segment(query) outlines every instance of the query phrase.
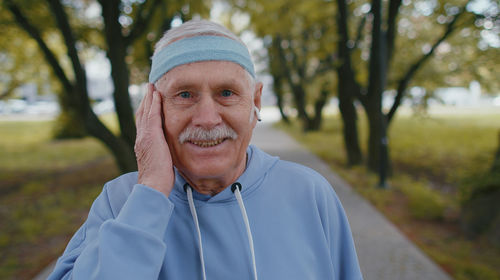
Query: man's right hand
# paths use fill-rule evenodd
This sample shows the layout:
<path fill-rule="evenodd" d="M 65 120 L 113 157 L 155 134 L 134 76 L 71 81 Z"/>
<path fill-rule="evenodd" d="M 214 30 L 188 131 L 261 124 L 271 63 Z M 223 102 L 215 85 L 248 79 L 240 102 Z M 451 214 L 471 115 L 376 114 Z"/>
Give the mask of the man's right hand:
<path fill-rule="evenodd" d="M 155 189 L 163 193 L 168 197 L 174 185 L 174 179 L 175 179 L 170 151 L 163 131 L 162 120 L 162 105 L 160 92 L 156 91 L 153 84 L 148 84 L 148 91 L 136 113 L 136 121 L 137 133 L 135 147 L 135 151 L 138 167 L 138 183 Z"/>

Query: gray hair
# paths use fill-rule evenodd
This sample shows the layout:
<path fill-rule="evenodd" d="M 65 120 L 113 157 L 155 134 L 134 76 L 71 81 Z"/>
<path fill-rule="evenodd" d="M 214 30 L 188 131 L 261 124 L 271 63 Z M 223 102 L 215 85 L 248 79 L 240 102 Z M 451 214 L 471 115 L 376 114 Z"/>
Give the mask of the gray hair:
<path fill-rule="evenodd" d="M 206 35 L 223 36 L 234 40 L 246 46 L 240 38 L 232 32 L 225 27 L 221 25 L 211 21 L 199 19 L 195 19 L 188 21 L 179 26 L 172 28 L 165 32 L 161 39 L 156 43 L 155 48 L 154 55 L 158 52 L 163 48 L 169 44 L 182 38 L 192 37 Z"/>

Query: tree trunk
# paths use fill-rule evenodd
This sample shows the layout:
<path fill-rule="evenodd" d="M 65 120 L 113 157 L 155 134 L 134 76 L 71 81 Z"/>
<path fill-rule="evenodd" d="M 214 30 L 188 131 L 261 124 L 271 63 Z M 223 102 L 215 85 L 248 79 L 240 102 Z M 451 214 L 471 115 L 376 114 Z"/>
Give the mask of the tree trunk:
<path fill-rule="evenodd" d="M 132 147 L 121 138 L 117 137 L 107 129 L 93 112 L 94 111 L 89 110 L 85 116 L 85 124 L 86 128 L 90 135 L 94 136 L 106 145 L 113 155 L 116 163 L 119 168 L 122 172 L 129 172 L 137 170 L 137 164 L 134 151 Z"/>
<path fill-rule="evenodd" d="M 348 165 L 357 165 L 362 163 L 363 158 L 359 143 L 359 138 L 357 124 L 357 112 L 353 102 L 353 97 L 351 94 L 354 90 L 348 83 L 347 78 L 344 78 L 341 68 L 337 71 L 339 79 L 338 86 L 339 110 L 342 118 L 344 144 L 347 156 Z"/>
<path fill-rule="evenodd" d="M 359 143 L 357 123 L 357 112 L 353 102 L 355 96 L 361 96 L 360 87 L 356 82 L 355 75 L 351 62 L 351 54 L 348 45 L 349 38 L 347 25 L 348 19 L 347 7 L 345 0 L 338 0 L 337 3 L 339 12 L 337 20 L 338 33 L 340 34 L 340 39 L 338 45 L 338 52 L 341 65 L 337 68 L 339 109 L 343 123 L 343 132 L 344 144 L 347 157 L 348 165 L 357 165 L 362 163 L 363 158 Z"/>
<path fill-rule="evenodd" d="M 298 113 L 298 116 L 302 123 L 303 129 L 304 131 L 308 131 L 312 129 L 310 128 L 311 124 L 311 119 L 307 113 L 306 109 L 305 90 L 302 86 L 303 85 L 294 85 L 291 76 L 291 74 L 289 78 L 288 76 L 288 82 L 290 86 L 292 89 L 292 94 L 294 98 L 295 105 Z"/>
<path fill-rule="evenodd" d="M 284 111 L 283 97 L 282 82 L 282 78 L 277 75 L 273 77 L 273 88 L 277 101 L 277 106 L 278 106 L 281 117 L 281 119 L 287 124 L 291 123 L 288 117 Z"/>
<path fill-rule="evenodd" d="M 284 110 L 283 97 L 284 94 L 283 89 L 283 73 L 281 61 L 279 57 L 280 53 L 280 42 L 278 37 L 273 40 L 272 43 L 268 48 L 269 59 L 270 65 L 270 73 L 273 78 L 273 92 L 276 97 L 277 101 L 277 105 L 279 109 L 282 120 L 289 125 L 290 121 Z"/>
<path fill-rule="evenodd" d="M 303 129 L 305 131 L 311 130 L 310 127 L 312 127 L 312 123 L 311 119 L 307 113 L 306 108 L 307 104 L 305 99 L 306 95 L 305 89 L 302 84 L 298 83 L 294 83 L 291 70 L 287 63 L 286 56 L 283 50 L 280 45 L 281 43 L 281 38 L 278 34 L 274 39 L 274 41 L 277 59 L 283 72 L 283 74 L 291 90 L 294 101 L 298 114 L 298 118 L 301 120 Z"/>
<path fill-rule="evenodd" d="M 93 136 L 102 141 L 110 150 L 114 156 L 117 163 L 122 172 L 129 172 L 137 169 L 135 161 L 135 156 L 133 149 L 134 144 L 129 142 L 131 139 L 125 138 L 125 141 L 119 137 L 115 136 L 97 117 L 92 110 L 88 97 L 87 80 L 85 70 L 79 58 L 76 46 L 76 41 L 73 36 L 69 21 L 61 3 L 57 0 L 48 0 L 52 11 L 55 17 L 59 28 L 63 36 L 67 50 L 67 54 L 72 63 L 72 68 L 75 75 L 75 81 L 73 86 L 74 92 L 70 96 L 78 97 L 72 100 L 77 101 L 77 109 L 85 125 L 86 130 Z M 129 107 L 131 113 L 130 101 L 128 104 L 124 104 L 125 107 Z M 120 125 L 122 121 L 121 118 L 127 118 L 119 115 Z M 127 89 L 126 94 L 126 100 L 129 100 Z M 115 106 L 118 107 L 120 103 L 115 102 Z M 110 15 L 105 15 L 103 10 L 104 19 Z M 126 78 L 128 88 L 128 72 Z M 115 93 L 117 87 L 115 82 Z"/>
<path fill-rule="evenodd" d="M 70 97 L 64 93 L 58 93 L 57 96 L 59 105 L 61 109 L 55 121 L 54 121 L 52 137 L 56 139 L 63 139 L 82 138 L 89 135 L 87 131 L 86 131 L 84 122 L 79 113 L 77 104 L 71 101 Z"/>
<path fill-rule="evenodd" d="M 283 98 L 282 94 L 278 94 L 280 95 L 276 95 L 277 99 L 277 106 L 278 106 L 281 117 L 281 118 L 286 124 L 290 124 L 290 121 L 284 110 L 283 99 Z"/>
<path fill-rule="evenodd" d="M 491 167 L 491 171 L 494 175 L 494 173 L 500 174 L 500 131 L 499 129 L 498 136 L 498 144 L 497 151 L 496 151 L 492 166 Z"/>
<path fill-rule="evenodd" d="M 368 153 L 367 164 L 370 170 L 374 171 L 378 171 L 379 161 L 379 153 L 380 149 L 379 145 L 381 137 L 381 133 L 380 126 L 382 115 L 377 109 L 376 106 L 369 106 L 372 108 L 364 108 L 367 116 L 369 136 L 368 137 Z"/>
<path fill-rule="evenodd" d="M 86 74 L 84 68 L 79 59 L 75 44 L 76 42 L 74 38 L 66 15 L 60 2 L 56 0 L 48 0 L 49 4 L 65 42 L 67 50 L 67 55 L 71 62 L 75 81 L 73 82 L 68 79 L 66 75 L 53 52 L 48 47 L 37 28 L 31 24 L 21 11 L 18 6 L 11 1 L 6 2 L 8 9 L 11 11 L 19 26 L 28 33 L 28 35 L 36 41 L 46 60 L 63 86 L 63 92 L 66 96 L 70 107 L 77 112 L 83 123 L 88 133 L 98 139 L 109 148 L 115 158 L 117 164 L 122 172 L 129 172 L 137 169 L 133 147 L 121 139 L 117 137 L 103 125 L 91 109 L 88 97 Z"/>
<path fill-rule="evenodd" d="M 314 115 L 310 120 L 309 124 L 308 125 L 308 130 L 311 131 L 316 131 L 321 129 L 321 127 L 323 119 L 322 111 L 324 106 L 325 106 L 328 96 L 328 92 L 324 86 L 321 90 L 319 98 L 316 101 L 314 105 Z"/>
<path fill-rule="evenodd" d="M 122 30 L 118 20 L 120 15 L 119 5 L 121 4 L 119 0 L 109 0 L 104 1 L 99 1 L 102 7 L 102 13 L 105 25 L 105 36 L 108 48 L 107 53 L 111 66 L 111 75 L 114 86 L 114 90 L 113 94 L 115 107 L 116 112 L 118 116 L 121 136 L 130 147 L 134 147 L 136 131 L 134 115 L 128 90 L 129 84 L 129 71 L 126 62 L 127 46 L 124 38 L 122 34 Z"/>
<path fill-rule="evenodd" d="M 382 30 L 382 0 L 372 0 L 373 23 L 372 28 L 372 44 L 370 50 L 369 77 L 368 92 L 366 97 L 367 99 L 364 104 L 368 119 L 369 125 L 368 154 L 368 165 L 369 169 L 375 172 L 382 172 L 386 170 L 386 166 L 382 165 L 380 160 L 386 158 L 388 164 L 386 129 L 386 122 L 385 117 L 382 111 L 382 104 L 383 92 L 385 88 L 387 71 L 387 55 L 384 37 L 384 33 Z M 385 178 L 385 174 L 379 174 L 381 178 Z"/>

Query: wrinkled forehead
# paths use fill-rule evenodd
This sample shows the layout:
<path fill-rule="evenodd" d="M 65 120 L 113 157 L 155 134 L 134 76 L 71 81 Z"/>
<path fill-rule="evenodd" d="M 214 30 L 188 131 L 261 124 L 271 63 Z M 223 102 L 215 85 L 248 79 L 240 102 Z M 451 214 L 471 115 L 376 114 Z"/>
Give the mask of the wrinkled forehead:
<path fill-rule="evenodd" d="M 225 61 L 234 63 L 240 65 L 253 79 L 255 76 L 254 66 L 250 55 L 246 46 L 232 39 L 223 36 L 205 35 L 197 36 L 184 38 L 174 41 L 166 46 L 155 54 L 152 59 L 152 65 L 149 80 L 150 83 L 156 83 L 163 75 L 176 67 L 197 62 L 208 61 Z"/>
<path fill-rule="evenodd" d="M 183 88 L 199 88 L 207 86 L 213 88 L 232 88 L 244 92 L 248 91 L 253 92 L 255 85 L 255 80 L 244 68 L 237 64 L 229 61 L 199 61 L 197 62 L 189 63 L 178 66 L 165 73 L 155 84 L 156 88 L 161 91 L 174 91 Z"/>

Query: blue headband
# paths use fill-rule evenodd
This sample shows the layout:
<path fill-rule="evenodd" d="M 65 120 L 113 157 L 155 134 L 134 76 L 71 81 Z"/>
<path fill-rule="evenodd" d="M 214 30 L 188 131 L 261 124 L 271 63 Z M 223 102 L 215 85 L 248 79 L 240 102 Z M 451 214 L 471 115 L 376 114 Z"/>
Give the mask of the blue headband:
<path fill-rule="evenodd" d="M 166 46 L 153 56 L 151 71 L 149 77 L 149 82 L 154 83 L 170 70 L 181 65 L 201 61 L 209 61 L 213 60 L 220 61 L 228 61 L 236 63 L 241 66 L 255 78 L 254 67 L 249 53 L 246 47 L 237 41 L 221 36 L 196 36 L 182 39 L 174 42 Z"/>

